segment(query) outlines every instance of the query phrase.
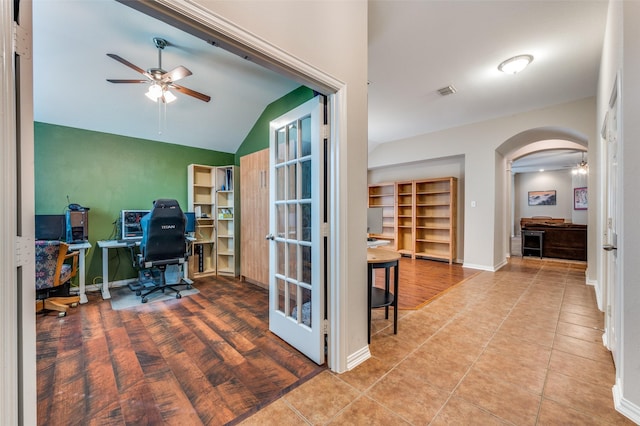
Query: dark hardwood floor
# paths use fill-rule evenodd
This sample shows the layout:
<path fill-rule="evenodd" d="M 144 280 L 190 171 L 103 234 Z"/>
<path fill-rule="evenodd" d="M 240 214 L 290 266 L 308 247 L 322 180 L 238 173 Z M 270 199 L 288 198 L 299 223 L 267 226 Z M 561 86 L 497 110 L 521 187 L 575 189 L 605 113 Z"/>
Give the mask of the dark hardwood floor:
<path fill-rule="evenodd" d="M 113 311 L 109 301 L 103 301 L 99 292 L 88 294 L 89 302 L 71 310 L 67 317 L 59 318 L 54 314 L 37 317 L 37 342 L 38 424 L 43 425 L 145 425 L 168 424 L 191 425 L 203 424 L 212 425 L 235 424 L 325 369 L 315 364 L 268 331 L 268 292 L 258 286 L 223 277 L 196 280 L 197 294 L 167 301 L 143 304 L 131 309 Z M 478 272 L 447 263 L 403 258 L 400 265 L 400 309 L 412 309 Z"/>
<path fill-rule="evenodd" d="M 259 287 L 231 279 L 218 277 L 195 282 L 200 293 L 179 299 L 145 304 L 132 309 L 113 311 L 109 301 L 102 301 L 99 293 L 90 294 L 88 303 L 72 310 L 67 317 L 59 318 L 54 315 L 37 317 L 38 423 L 44 425 L 129 424 L 133 425 L 170 424 L 193 425 L 202 424 L 219 425 L 236 423 L 323 370 L 268 331 L 268 293 Z"/>

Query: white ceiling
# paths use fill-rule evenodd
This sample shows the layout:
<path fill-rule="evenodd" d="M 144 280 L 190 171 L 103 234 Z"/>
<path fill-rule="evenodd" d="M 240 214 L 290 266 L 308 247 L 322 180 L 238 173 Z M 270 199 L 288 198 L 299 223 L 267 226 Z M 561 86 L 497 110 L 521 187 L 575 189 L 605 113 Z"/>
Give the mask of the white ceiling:
<path fill-rule="evenodd" d="M 118 2 L 109 0 L 33 0 L 34 28 L 34 114 L 37 121 L 234 153 L 267 105 L 301 85 L 295 82 L 174 28 Z M 146 78 L 105 54 L 114 53 L 144 70 L 158 66 L 158 55 L 152 37 L 164 37 L 170 44 L 162 53 L 162 68 L 168 71 L 179 65 L 187 67 L 194 74 L 176 82 L 182 86 L 209 95 L 212 99 L 208 103 L 177 92 L 177 101 L 167 105 L 166 112 L 144 95 L 149 86 L 145 84 L 112 84 L 105 79 L 142 79 Z"/>
<path fill-rule="evenodd" d="M 595 95 L 607 8 L 607 0 L 561 1 L 522 0 L 500 1 L 373 1 L 369 0 L 369 132 L 370 150 L 378 144 L 579 99 Z M 39 121 L 231 152 L 235 151 L 266 105 L 296 88 L 299 84 L 213 46 L 114 1 L 34 0 L 34 77 L 35 119 Z M 105 55 L 113 52 L 143 69 L 157 66 L 157 51 L 151 40 L 157 35 L 172 43 L 163 53 L 163 68 L 168 70 L 178 65 L 186 65 L 194 74 L 177 83 L 213 97 L 209 104 L 179 93 L 177 102 L 168 105 L 164 132 L 158 135 L 158 107 L 144 96 L 147 86 L 140 84 L 110 84 L 105 78 L 140 78 L 137 73 Z M 504 75 L 497 70 L 497 65 L 506 58 L 525 53 L 534 55 L 534 62 L 519 75 Z M 436 90 L 452 84 L 458 93 L 442 98 Z"/>
<path fill-rule="evenodd" d="M 565 170 L 577 170 L 579 164 L 583 159 L 586 163 L 588 159 L 585 152 L 568 149 L 555 149 L 553 150 L 540 151 L 520 158 L 513 162 L 511 168 L 512 172 L 517 173 L 527 173 L 544 171 Z"/>

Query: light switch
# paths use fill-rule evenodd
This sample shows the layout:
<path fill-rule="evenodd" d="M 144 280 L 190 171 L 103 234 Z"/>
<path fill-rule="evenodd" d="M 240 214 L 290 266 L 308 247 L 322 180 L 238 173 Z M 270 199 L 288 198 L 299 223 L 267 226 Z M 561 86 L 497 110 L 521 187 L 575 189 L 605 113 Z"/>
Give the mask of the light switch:
<path fill-rule="evenodd" d="M 475 209 L 476 205 L 476 201 L 471 201 L 471 207 L 474 207 Z"/>

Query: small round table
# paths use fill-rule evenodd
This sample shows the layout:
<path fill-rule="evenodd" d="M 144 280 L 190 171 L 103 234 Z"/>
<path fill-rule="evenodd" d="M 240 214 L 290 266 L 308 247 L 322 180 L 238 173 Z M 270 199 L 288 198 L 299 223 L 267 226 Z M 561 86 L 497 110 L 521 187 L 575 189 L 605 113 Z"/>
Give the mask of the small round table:
<path fill-rule="evenodd" d="M 394 334 L 397 334 L 398 295 L 398 282 L 400 253 L 385 249 L 371 248 L 367 250 L 368 274 L 368 341 L 370 344 L 371 338 L 371 309 L 385 307 L 385 319 L 388 319 L 389 306 L 393 306 L 394 310 Z M 385 285 L 384 289 L 373 286 L 373 269 L 385 268 Z M 394 267 L 394 284 L 393 293 L 390 289 L 390 268 Z"/>

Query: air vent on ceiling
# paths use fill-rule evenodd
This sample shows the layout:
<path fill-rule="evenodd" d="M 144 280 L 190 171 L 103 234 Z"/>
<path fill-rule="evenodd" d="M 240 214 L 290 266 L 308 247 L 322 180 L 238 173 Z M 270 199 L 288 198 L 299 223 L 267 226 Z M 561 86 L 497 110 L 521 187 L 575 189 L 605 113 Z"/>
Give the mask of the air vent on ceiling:
<path fill-rule="evenodd" d="M 450 95 L 456 93 L 456 90 L 454 86 L 450 85 L 445 87 L 444 87 L 437 90 L 438 92 L 441 96 L 445 96 Z"/>

